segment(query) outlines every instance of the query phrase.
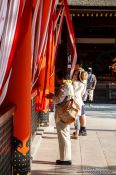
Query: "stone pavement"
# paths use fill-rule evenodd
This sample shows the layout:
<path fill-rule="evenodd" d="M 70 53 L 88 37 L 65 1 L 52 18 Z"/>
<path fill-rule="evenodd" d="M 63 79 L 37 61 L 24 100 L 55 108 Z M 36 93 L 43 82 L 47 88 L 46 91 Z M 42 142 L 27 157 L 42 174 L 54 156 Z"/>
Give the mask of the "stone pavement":
<path fill-rule="evenodd" d="M 32 175 L 88 175 L 116 175 L 116 104 L 94 104 L 91 108 L 87 104 L 85 105 L 87 117 L 87 128 L 88 136 L 82 136 L 77 140 L 72 139 L 72 166 L 62 165 L 55 165 L 55 162 L 58 157 L 58 152 L 59 154 L 58 147 L 57 136 L 56 131 L 54 127 L 55 126 L 54 121 L 54 113 L 50 113 L 50 127 L 45 129 L 44 130 L 41 139 L 39 134 L 39 139 L 34 139 L 32 146 L 33 147 L 32 154 L 33 158 L 31 166 L 32 171 Z M 71 129 L 71 135 L 74 130 L 74 126 L 72 124 Z"/>

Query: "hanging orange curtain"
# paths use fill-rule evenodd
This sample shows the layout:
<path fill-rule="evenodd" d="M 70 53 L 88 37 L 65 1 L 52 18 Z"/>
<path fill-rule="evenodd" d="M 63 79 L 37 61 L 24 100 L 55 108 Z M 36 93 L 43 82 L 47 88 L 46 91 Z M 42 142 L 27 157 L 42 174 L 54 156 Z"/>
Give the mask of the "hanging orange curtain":
<path fill-rule="evenodd" d="M 51 51 L 49 50 L 51 46 L 49 46 L 50 41 L 49 40 L 49 32 L 51 12 L 52 10 L 53 1 L 49 0 L 45 2 L 43 2 L 42 16 L 41 31 L 40 40 L 40 44 L 38 56 L 38 90 L 38 95 L 36 99 L 36 110 L 45 110 L 43 111 L 47 112 L 49 108 L 48 105 L 48 101 L 45 97 L 45 94 L 48 93 L 49 93 L 49 86 L 47 82 L 48 82 L 48 78 L 47 77 L 49 73 L 50 65 L 49 59 L 49 55 Z"/>
<path fill-rule="evenodd" d="M 52 5 L 51 11 L 49 24 L 48 35 L 47 47 L 46 58 L 47 58 L 46 65 L 46 71 L 45 84 L 44 89 L 43 102 L 44 112 L 47 112 L 49 109 L 49 99 L 46 98 L 46 94 L 49 94 L 50 92 L 50 86 L 54 86 L 55 85 L 51 83 L 50 85 L 51 68 L 52 67 L 53 67 L 54 50 L 53 40 L 54 32 L 53 34 L 54 24 L 54 16 L 55 10 L 56 0 L 53 0 Z M 53 92 L 54 94 L 54 91 Z"/>
<path fill-rule="evenodd" d="M 39 82 L 38 80 L 39 86 L 39 96 L 37 97 L 38 103 L 40 105 L 35 105 L 38 107 L 35 109 L 39 110 L 43 110 L 45 112 L 47 112 L 48 111 L 50 106 L 51 106 L 52 102 L 51 100 L 49 101 L 46 97 L 46 94 L 53 93 L 54 93 L 54 88 L 55 70 L 55 61 L 58 45 L 58 43 L 60 36 L 62 28 L 64 13 L 63 5 L 60 9 L 56 15 L 55 12 L 55 6 L 56 0 L 53 0 L 52 5 L 51 13 L 50 18 L 48 29 L 48 33 L 47 44 L 45 48 L 46 58 L 45 56 L 43 61 L 43 59 L 44 58 L 40 59 L 39 65 L 42 66 L 40 69 Z M 58 36 L 55 36 L 56 26 L 56 24 L 60 15 L 61 14 L 58 31 L 57 31 L 56 35 Z M 56 39 L 54 43 L 54 35 Z M 43 70 L 43 65 L 44 65 L 44 69 Z M 45 64 L 46 62 L 46 66 Z M 49 103 L 50 102 L 50 105 Z"/>
<path fill-rule="evenodd" d="M 52 31 L 53 32 L 52 35 L 52 45 L 51 49 L 52 53 L 51 54 L 51 61 L 50 59 L 51 62 L 50 63 L 51 67 L 50 68 L 49 83 L 49 93 L 53 93 L 54 95 L 55 91 L 55 87 L 54 89 L 55 85 L 55 68 L 54 61 L 54 57 L 55 53 L 54 55 L 55 48 L 54 43 L 54 32 Z M 52 99 L 50 99 L 49 102 L 49 108 L 52 109 Z"/>

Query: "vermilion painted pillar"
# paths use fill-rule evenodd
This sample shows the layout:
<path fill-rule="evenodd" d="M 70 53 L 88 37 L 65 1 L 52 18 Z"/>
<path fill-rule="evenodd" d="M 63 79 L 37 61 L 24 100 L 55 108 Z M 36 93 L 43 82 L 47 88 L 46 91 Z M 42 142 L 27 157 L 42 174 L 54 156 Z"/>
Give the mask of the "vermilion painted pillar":
<path fill-rule="evenodd" d="M 32 15 L 32 4 L 31 0 L 27 0 L 26 3 L 23 16 L 22 17 L 21 25 L 17 48 L 14 61 L 13 64 L 12 74 L 8 91 L 7 98 L 7 102 L 11 102 L 16 104 L 17 108 L 14 117 L 14 132 L 13 130 L 14 136 L 14 141 L 13 146 L 14 144 L 13 155 L 13 175 L 17 174 L 21 175 L 24 174 L 24 175 L 28 174 L 29 171 L 30 173 L 30 142 L 31 122 L 30 124 L 31 118 L 31 35 Z"/>

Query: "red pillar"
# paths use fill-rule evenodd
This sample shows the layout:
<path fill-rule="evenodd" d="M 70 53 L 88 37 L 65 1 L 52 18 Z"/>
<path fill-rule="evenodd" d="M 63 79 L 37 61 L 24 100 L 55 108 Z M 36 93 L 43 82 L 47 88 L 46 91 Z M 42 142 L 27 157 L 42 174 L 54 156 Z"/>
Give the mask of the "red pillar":
<path fill-rule="evenodd" d="M 12 68 L 12 74 L 9 86 L 7 97 L 7 102 L 11 102 L 16 104 L 17 107 L 14 116 L 14 132 L 13 130 L 14 136 L 14 143 L 13 162 L 13 168 L 14 174 L 20 174 L 24 173 L 25 174 L 29 172 L 30 170 L 30 141 L 31 125 L 30 120 L 31 122 L 31 35 L 32 15 L 32 4 L 31 0 L 27 0 L 22 18 L 18 43 Z"/>

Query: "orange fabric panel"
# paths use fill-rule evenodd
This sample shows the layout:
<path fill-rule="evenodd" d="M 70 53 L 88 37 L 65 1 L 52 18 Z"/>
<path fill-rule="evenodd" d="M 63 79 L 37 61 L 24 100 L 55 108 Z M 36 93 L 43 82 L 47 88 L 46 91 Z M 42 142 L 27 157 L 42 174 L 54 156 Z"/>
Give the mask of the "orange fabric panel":
<path fill-rule="evenodd" d="M 46 52 L 46 61 L 45 74 L 45 78 L 44 76 L 45 80 L 44 81 L 45 81 L 43 90 L 43 94 L 42 101 L 41 101 L 44 112 L 47 112 L 49 109 L 49 99 L 46 98 L 46 94 L 49 94 L 50 90 L 49 91 L 50 87 L 50 81 L 51 67 L 53 67 L 53 62 L 52 64 L 53 60 L 52 62 L 52 57 L 54 57 L 53 42 L 53 35 L 52 37 L 53 33 L 52 32 L 53 28 L 52 23 L 53 23 L 52 19 L 53 20 L 52 16 L 51 16 L 49 24 L 48 33 L 47 43 Z M 43 79 L 41 80 L 43 81 Z"/>
<path fill-rule="evenodd" d="M 54 31 L 52 34 L 52 38 L 51 53 L 51 61 L 50 59 L 51 62 L 50 63 L 51 67 L 50 68 L 49 83 L 49 93 L 53 93 L 54 95 L 55 91 L 54 93 L 55 89 L 54 90 L 55 86 L 55 64 L 54 60 L 55 56 L 54 51 L 55 53 L 54 39 Z M 52 99 L 50 99 L 49 102 L 49 108 L 52 109 Z"/>
<path fill-rule="evenodd" d="M 45 98 L 46 93 L 49 93 L 49 89 L 48 78 L 47 79 L 49 72 L 49 58 L 48 47 L 47 42 L 48 38 L 47 36 L 49 28 L 49 18 L 51 11 L 51 2 L 53 1 L 49 0 L 47 1 L 43 0 L 43 4 L 42 15 L 41 29 L 40 34 L 41 32 L 40 38 L 38 58 L 38 67 L 39 75 L 38 79 L 39 89 L 39 95 L 36 100 L 37 104 L 36 105 L 36 110 L 44 110 L 44 112 L 47 112 L 48 110 L 48 106 L 49 100 Z M 44 48 L 42 48 L 42 46 L 44 42 Z M 42 56 L 41 55 L 41 49 L 42 49 Z M 44 52 L 45 50 L 45 53 L 43 53 Z M 43 55 L 44 54 L 44 57 Z"/>
<path fill-rule="evenodd" d="M 55 52 L 54 54 L 55 50 L 54 39 L 54 33 L 52 33 L 52 44 L 51 53 L 52 53 L 51 57 L 51 61 L 50 66 L 51 64 L 50 71 L 49 84 L 49 91 L 50 93 L 54 93 L 55 79 L 55 59 L 54 61 L 55 57 Z"/>
<path fill-rule="evenodd" d="M 47 112 L 49 109 L 49 99 L 46 98 L 46 94 L 49 94 L 49 90 L 50 86 L 49 82 L 50 74 L 51 63 L 52 53 L 52 34 L 51 36 L 49 32 L 49 34 L 47 46 L 47 61 L 46 66 L 47 64 L 46 69 L 46 79 L 45 83 L 46 81 L 45 85 L 45 89 L 43 98 L 44 100 L 44 112 Z M 50 31 L 50 28 L 49 29 Z"/>
<path fill-rule="evenodd" d="M 40 59 L 42 59 L 41 68 L 41 69 L 38 79 L 38 85 L 39 87 L 38 92 L 39 90 L 38 96 L 36 100 L 39 100 L 35 102 L 37 102 L 36 106 L 36 110 L 43 110 L 44 109 L 43 104 L 44 106 L 43 102 L 44 88 L 45 84 L 45 80 L 46 66 L 46 54 L 44 54 L 44 56 Z M 41 67 L 37 68 L 40 69 L 40 68 Z"/>
<path fill-rule="evenodd" d="M 55 88 L 54 90 L 55 82 L 55 70 L 54 70 L 49 80 L 50 88 L 49 87 L 49 92 L 54 94 Z"/>
<path fill-rule="evenodd" d="M 47 19 L 48 21 L 49 9 L 51 1 L 52 0 L 46 0 L 48 1 L 44 0 L 43 1 L 43 5 L 42 18 L 41 29 L 40 42 L 40 46 L 41 44 L 41 43 L 45 34 L 44 32 L 46 27 Z"/>

